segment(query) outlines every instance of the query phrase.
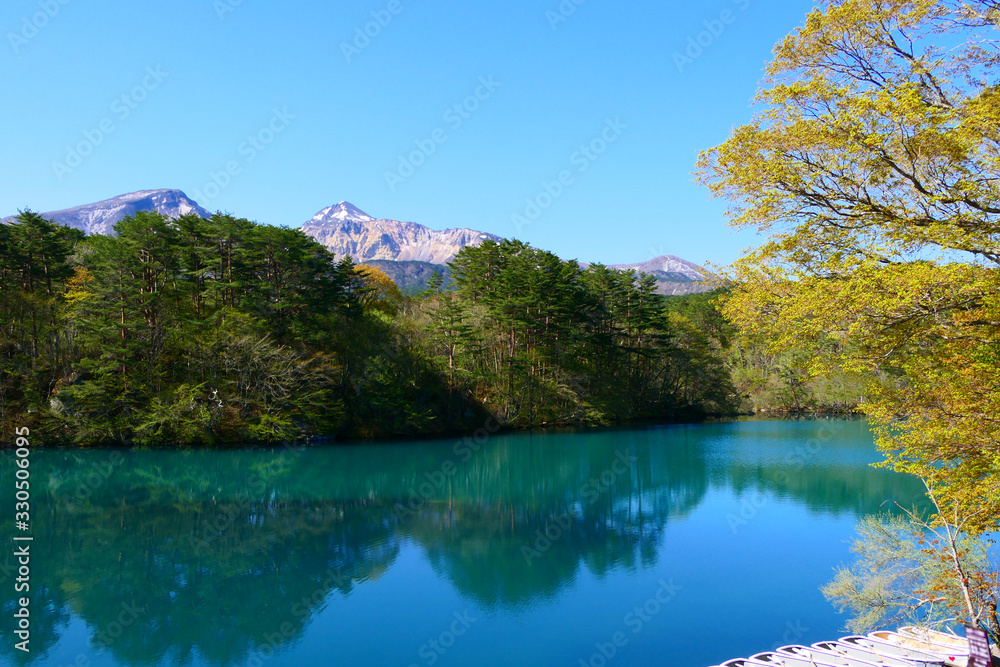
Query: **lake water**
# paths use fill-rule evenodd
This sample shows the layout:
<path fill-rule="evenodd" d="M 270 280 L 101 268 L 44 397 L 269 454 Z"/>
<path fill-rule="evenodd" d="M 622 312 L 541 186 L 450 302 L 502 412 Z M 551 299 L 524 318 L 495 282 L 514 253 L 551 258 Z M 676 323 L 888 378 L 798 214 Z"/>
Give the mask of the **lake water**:
<path fill-rule="evenodd" d="M 567 665 L 670 665 L 701 667 L 787 643 L 807 643 L 840 636 L 844 620 L 817 591 L 851 555 L 847 543 L 860 516 L 881 511 L 893 501 L 909 506 L 921 499 L 920 481 L 869 466 L 880 458 L 863 422 L 815 420 L 660 426 L 600 431 L 491 434 L 485 429 L 470 439 L 231 451 L 33 451 L 32 459 L 31 655 L 14 650 L 12 549 L 4 556 L 0 663 L 73 666 L 178 665 L 360 665 Z M 6 455 L 0 468 L 5 535 L 13 535 L 13 455 Z"/>

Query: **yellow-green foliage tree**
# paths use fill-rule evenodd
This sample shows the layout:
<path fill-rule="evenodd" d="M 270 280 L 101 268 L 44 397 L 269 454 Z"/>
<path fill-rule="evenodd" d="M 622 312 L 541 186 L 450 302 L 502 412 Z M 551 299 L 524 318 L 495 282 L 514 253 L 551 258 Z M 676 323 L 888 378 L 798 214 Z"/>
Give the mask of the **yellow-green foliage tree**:
<path fill-rule="evenodd" d="M 724 311 L 747 336 L 768 338 L 774 351 L 796 348 L 815 351 L 809 369 L 818 374 L 838 366 L 873 378 L 866 410 L 878 426 L 879 445 L 898 469 L 925 476 L 949 510 L 959 507 L 973 531 L 995 530 L 1000 513 L 1000 156 L 1000 4 L 994 0 L 837 0 L 814 8 L 803 26 L 777 46 L 758 97 L 759 110 L 751 123 L 735 129 L 728 141 L 701 155 L 698 176 L 716 195 L 730 200 L 733 224 L 769 233 L 769 242 L 741 259 L 735 270 L 736 288 Z"/>
<path fill-rule="evenodd" d="M 362 296 L 361 301 L 365 308 L 379 311 L 391 316 L 397 313 L 403 301 L 403 297 L 399 288 L 389 275 L 380 269 L 371 265 L 361 264 L 355 267 L 355 271 L 361 278 L 364 284 L 365 292 Z"/>

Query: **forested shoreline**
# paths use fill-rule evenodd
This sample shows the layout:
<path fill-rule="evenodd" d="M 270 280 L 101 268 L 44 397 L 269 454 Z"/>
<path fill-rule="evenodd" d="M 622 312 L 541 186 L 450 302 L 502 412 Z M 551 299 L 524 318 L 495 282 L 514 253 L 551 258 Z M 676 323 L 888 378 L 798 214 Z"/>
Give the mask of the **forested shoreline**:
<path fill-rule="evenodd" d="M 708 329 L 716 305 L 709 299 L 685 315 L 676 303 L 655 293 L 654 279 L 595 265 L 585 268 L 514 240 L 465 248 L 450 265 L 455 285 L 445 290 L 437 279 L 418 297 L 404 297 L 388 276 L 377 268 L 337 259 L 299 230 L 272 227 L 218 213 L 210 219 L 189 215 L 172 221 L 152 211 L 122 219 L 111 236 L 88 236 L 26 210 L 11 224 L 0 226 L 0 422 L 6 435 L 15 427 L 29 427 L 37 442 L 56 445 L 199 446 L 286 441 L 319 437 L 415 436 L 475 430 L 488 422 L 503 428 L 564 425 L 604 425 L 639 420 L 671 420 L 735 414 L 740 408 L 720 346 L 720 334 Z"/>

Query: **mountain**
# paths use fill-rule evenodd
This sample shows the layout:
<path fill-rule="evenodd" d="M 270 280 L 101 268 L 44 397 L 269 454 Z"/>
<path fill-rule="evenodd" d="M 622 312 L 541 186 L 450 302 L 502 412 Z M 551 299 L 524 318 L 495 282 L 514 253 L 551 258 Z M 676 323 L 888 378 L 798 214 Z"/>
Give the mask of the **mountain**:
<path fill-rule="evenodd" d="M 414 295 L 427 289 L 429 279 L 437 272 L 443 276 L 442 288 L 446 289 L 450 287 L 452 283 L 450 266 L 417 261 L 369 260 L 364 263 L 378 268 L 387 274 L 397 285 L 404 295 Z"/>
<path fill-rule="evenodd" d="M 629 264 L 610 265 L 609 268 L 624 270 L 633 270 L 638 272 L 656 275 L 662 275 L 664 279 L 679 280 L 702 280 L 711 275 L 698 265 L 672 255 L 663 255 L 641 263 Z"/>
<path fill-rule="evenodd" d="M 157 211 L 170 218 L 176 218 L 189 213 L 193 213 L 202 217 L 211 217 L 210 213 L 180 191 L 175 189 L 142 190 L 93 203 L 57 211 L 40 213 L 45 218 L 84 231 L 88 234 L 110 234 L 113 230 L 113 226 L 123 218 L 140 211 Z M 14 216 L 10 216 L 0 222 L 10 222 Z"/>
<path fill-rule="evenodd" d="M 339 258 L 349 255 L 356 261 L 375 264 L 393 278 L 404 292 L 415 293 L 425 288 L 427 279 L 438 269 L 445 277 L 445 284 L 450 283 L 450 273 L 445 265 L 466 245 L 478 245 L 488 238 L 500 242 L 501 236 L 464 228 L 437 231 L 416 223 L 374 218 L 345 200 L 336 205 L 323 209 L 301 227 L 303 231 L 329 249 Z M 133 192 L 94 203 L 41 214 L 45 218 L 82 230 L 89 234 L 110 234 L 119 220 L 140 211 L 157 211 L 171 219 L 190 213 L 209 218 L 212 214 L 178 189 L 158 189 Z M 659 294 L 677 295 L 708 291 L 710 286 L 699 282 L 713 277 L 699 266 L 677 257 L 665 255 L 641 263 L 613 265 L 609 268 L 631 270 L 656 276 Z M 14 220 L 12 215 L 0 221 L 5 223 Z"/>
<path fill-rule="evenodd" d="M 344 201 L 322 210 L 301 227 L 303 231 L 326 247 L 339 258 L 349 255 L 357 262 L 374 264 L 384 271 L 407 293 L 421 291 L 436 268 L 450 278 L 444 266 L 466 245 L 478 245 L 487 239 L 502 240 L 499 236 L 469 229 L 452 229 L 436 231 L 417 223 L 374 218 L 348 202 Z M 617 269 L 630 269 L 655 276 L 658 282 L 657 293 L 667 295 L 680 295 L 708 291 L 711 287 L 700 282 L 713 277 L 698 265 L 677 257 L 665 255 L 641 263 L 611 266 Z"/>
<path fill-rule="evenodd" d="M 341 202 L 335 206 L 328 207 L 320 211 L 309 221 L 302 225 L 302 230 L 334 253 L 338 259 L 349 255 L 357 262 L 366 262 L 372 260 L 418 261 L 436 264 L 447 264 L 464 246 L 481 244 L 485 239 L 502 240 L 499 236 L 469 229 L 449 229 L 437 231 L 416 223 L 374 218 L 347 202 Z"/>
<path fill-rule="evenodd" d="M 656 293 L 669 296 L 683 295 L 708 291 L 712 289 L 712 285 L 702 282 L 715 277 L 694 263 L 672 256 L 661 256 L 643 263 L 611 266 L 609 268 L 634 271 L 653 275 L 658 282 Z M 385 272 L 399 287 L 403 294 L 412 295 L 427 289 L 427 282 L 436 271 L 443 275 L 443 287 L 447 289 L 453 282 L 450 266 L 417 261 L 368 260 L 364 264 L 375 266 Z M 581 263 L 581 267 L 586 268 L 587 264 Z"/>
<path fill-rule="evenodd" d="M 670 255 L 663 255 L 641 263 L 629 264 L 610 265 L 609 268 L 624 270 L 633 270 L 639 273 L 653 275 L 658 281 L 657 293 L 665 295 L 681 295 L 709 291 L 713 287 L 701 281 L 711 280 L 714 276 L 701 267 L 689 261 Z"/>

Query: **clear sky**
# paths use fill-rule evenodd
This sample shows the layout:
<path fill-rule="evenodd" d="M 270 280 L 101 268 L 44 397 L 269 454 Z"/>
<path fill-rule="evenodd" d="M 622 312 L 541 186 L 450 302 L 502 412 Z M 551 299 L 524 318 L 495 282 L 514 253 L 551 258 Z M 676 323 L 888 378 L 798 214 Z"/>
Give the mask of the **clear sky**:
<path fill-rule="evenodd" d="M 104 0 L 7 0 L 1 13 L 0 78 L 5 84 L 1 100 L 0 216 L 22 209 L 57 210 L 141 189 L 180 188 L 211 211 L 222 210 L 265 223 L 298 227 L 320 209 L 346 199 L 375 217 L 417 221 L 433 228 L 468 227 L 524 240 L 568 259 L 627 264 L 670 253 L 692 261 L 727 264 L 756 241 L 753 233 L 735 233 L 726 226 L 724 205 L 692 182 L 697 153 L 724 140 L 733 127 L 750 119 L 750 103 L 774 44 L 800 24 L 813 3 L 807 0 L 706 0 L 702 2 L 578 0 L 465 1 L 369 0 L 333 3 L 250 0 L 178 0 L 144 3 Z"/>

